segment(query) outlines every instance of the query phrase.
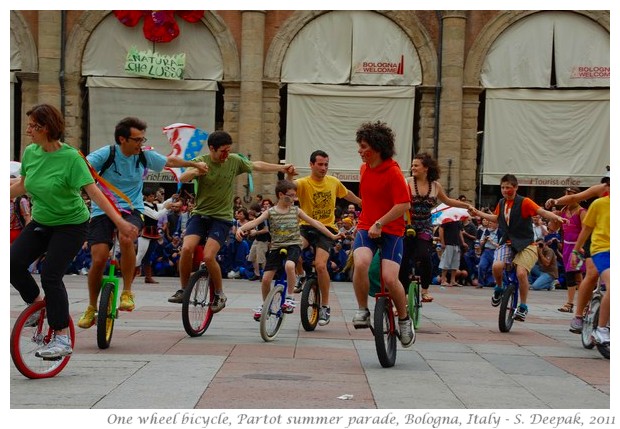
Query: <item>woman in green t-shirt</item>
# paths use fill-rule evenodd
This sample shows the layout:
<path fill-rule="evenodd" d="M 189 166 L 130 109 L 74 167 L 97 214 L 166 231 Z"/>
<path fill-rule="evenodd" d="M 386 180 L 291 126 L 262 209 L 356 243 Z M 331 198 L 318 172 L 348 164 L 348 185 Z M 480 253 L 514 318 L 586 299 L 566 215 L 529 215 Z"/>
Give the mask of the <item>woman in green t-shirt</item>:
<path fill-rule="evenodd" d="M 36 357 L 49 358 L 61 357 L 73 353 L 67 330 L 69 323 L 69 304 L 66 289 L 62 280 L 67 268 L 85 241 L 89 223 L 90 213 L 80 193 L 81 187 L 101 207 L 115 223 L 120 233 L 135 239 L 138 233 L 137 228 L 125 221 L 97 187 L 85 161 L 76 149 L 60 141 L 65 126 L 61 113 L 52 105 L 40 104 L 27 111 L 28 123 L 26 132 L 34 144 L 29 145 L 23 153 L 20 180 L 10 186 L 10 197 L 14 198 L 28 192 L 32 202 L 32 220 L 12 244 L 10 251 L 10 282 L 19 292 L 23 300 L 29 304 L 43 299 L 38 286 L 28 268 L 36 259 L 46 253 L 46 258 L 41 271 L 41 283 L 45 296 L 48 322 L 55 332 L 55 337 L 45 348 L 36 352 Z"/>

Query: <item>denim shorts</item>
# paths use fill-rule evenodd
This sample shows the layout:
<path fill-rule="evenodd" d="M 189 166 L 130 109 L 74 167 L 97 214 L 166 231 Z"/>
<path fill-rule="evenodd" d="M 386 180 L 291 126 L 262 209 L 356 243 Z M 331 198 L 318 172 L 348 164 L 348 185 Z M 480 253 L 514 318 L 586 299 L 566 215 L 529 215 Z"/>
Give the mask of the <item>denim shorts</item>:
<path fill-rule="evenodd" d="M 191 216 L 187 223 L 185 235 L 197 235 L 201 237 L 201 241 L 210 238 L 218 242 L 221 247 L 225 244 L 232 226 L 232 222 L 214 218 L 198 214 Z"/>

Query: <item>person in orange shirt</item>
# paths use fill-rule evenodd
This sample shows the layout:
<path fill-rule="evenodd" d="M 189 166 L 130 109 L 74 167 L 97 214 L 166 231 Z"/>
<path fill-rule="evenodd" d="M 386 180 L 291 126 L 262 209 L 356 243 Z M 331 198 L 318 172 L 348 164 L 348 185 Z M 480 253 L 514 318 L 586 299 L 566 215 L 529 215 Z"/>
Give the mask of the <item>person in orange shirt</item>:
<path fill-rule="evenodd" d="M 499 306 L 503 289 L 503 272 L 506 265 L 511 263 L 515 265 L 517 278 L 519 285 L 520 303 L 514 315 L 515 320 L 524 321 L 528 312 L 527 301 L 529 286 L 528 275 L 538 258 L 532 223 L 532 217 L 538 215 L 552 221 L 564 223 L 565 219 L 558 215 L 548 211 L 539 206 L 532 200 L 517 194 L 518 186 L 518 179 L 513 174 L 505 174 L 500 181 L 501 193 L 503 197 L 499 202 L 493 214 L 483 212 L 472 207 L 469 212 L 473 215 L 498 223 L 503 235 L 495 252 L 492 270 L 496 284 L 492 300 L 492 306 Z"/>
<path fill-rule="evenodd" d="M 404 347 L 410 347 L 415 339 L 415 333 L 406 309 L 406 296 L 398 275 L 403 253 L 403 237 L 405 230 L 404 215 L 410 207 L 410 195 L 405 179 L 398 164 L 394 159 L 394 133 L 385 123 L 378 121 L 374 123 L 365 123 L 357 130 L 356 137 L 359 153 L 363 162 L 360 171 L 360 195 L 363 202 L 353 246 L 353 283 L 358 309 L 352 321 L 356 329 L 370 327 L 370 312 L 368 308 L 369 279 L 368 274 L 370 265 L 378 245 L 376 241 L 380 240 L 382 246 L 381 259 L 381 271 L 382 279 L 395 305 L 399 320 L 400 341 Z"/>

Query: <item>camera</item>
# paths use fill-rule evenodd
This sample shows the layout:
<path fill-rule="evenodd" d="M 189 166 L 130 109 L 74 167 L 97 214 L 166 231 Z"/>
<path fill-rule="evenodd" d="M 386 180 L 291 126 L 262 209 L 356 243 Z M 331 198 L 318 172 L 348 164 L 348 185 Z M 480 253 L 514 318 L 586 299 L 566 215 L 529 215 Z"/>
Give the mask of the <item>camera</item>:
<path fill-rule="evenodd" d="M 544 243 L 540 242 L 539 241 L 538 246 L 539 248 L 543 248 L 544 247 Z"/>

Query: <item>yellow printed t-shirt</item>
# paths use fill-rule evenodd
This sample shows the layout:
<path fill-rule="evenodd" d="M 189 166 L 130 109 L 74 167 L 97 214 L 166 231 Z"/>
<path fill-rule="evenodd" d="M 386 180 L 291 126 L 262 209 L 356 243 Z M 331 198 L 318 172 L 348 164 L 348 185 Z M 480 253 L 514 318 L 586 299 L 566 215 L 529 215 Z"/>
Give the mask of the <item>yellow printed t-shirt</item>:
<path fill-rule="evenodd" d="M 332 176 L 325 176 L 322 181 L 315 181 L 310 176 L 294 181 L 297 185 L 297 194 L 300 204 L 301 209 L 312 218 L 331 228 L 336 229 L 335 222 L 335 208 L 336 198 L 342 198 L 347 195 L 348 191 L 346 187 L 336 178 Z M 308 223 L 301 221 L 302 225 Z"/>

